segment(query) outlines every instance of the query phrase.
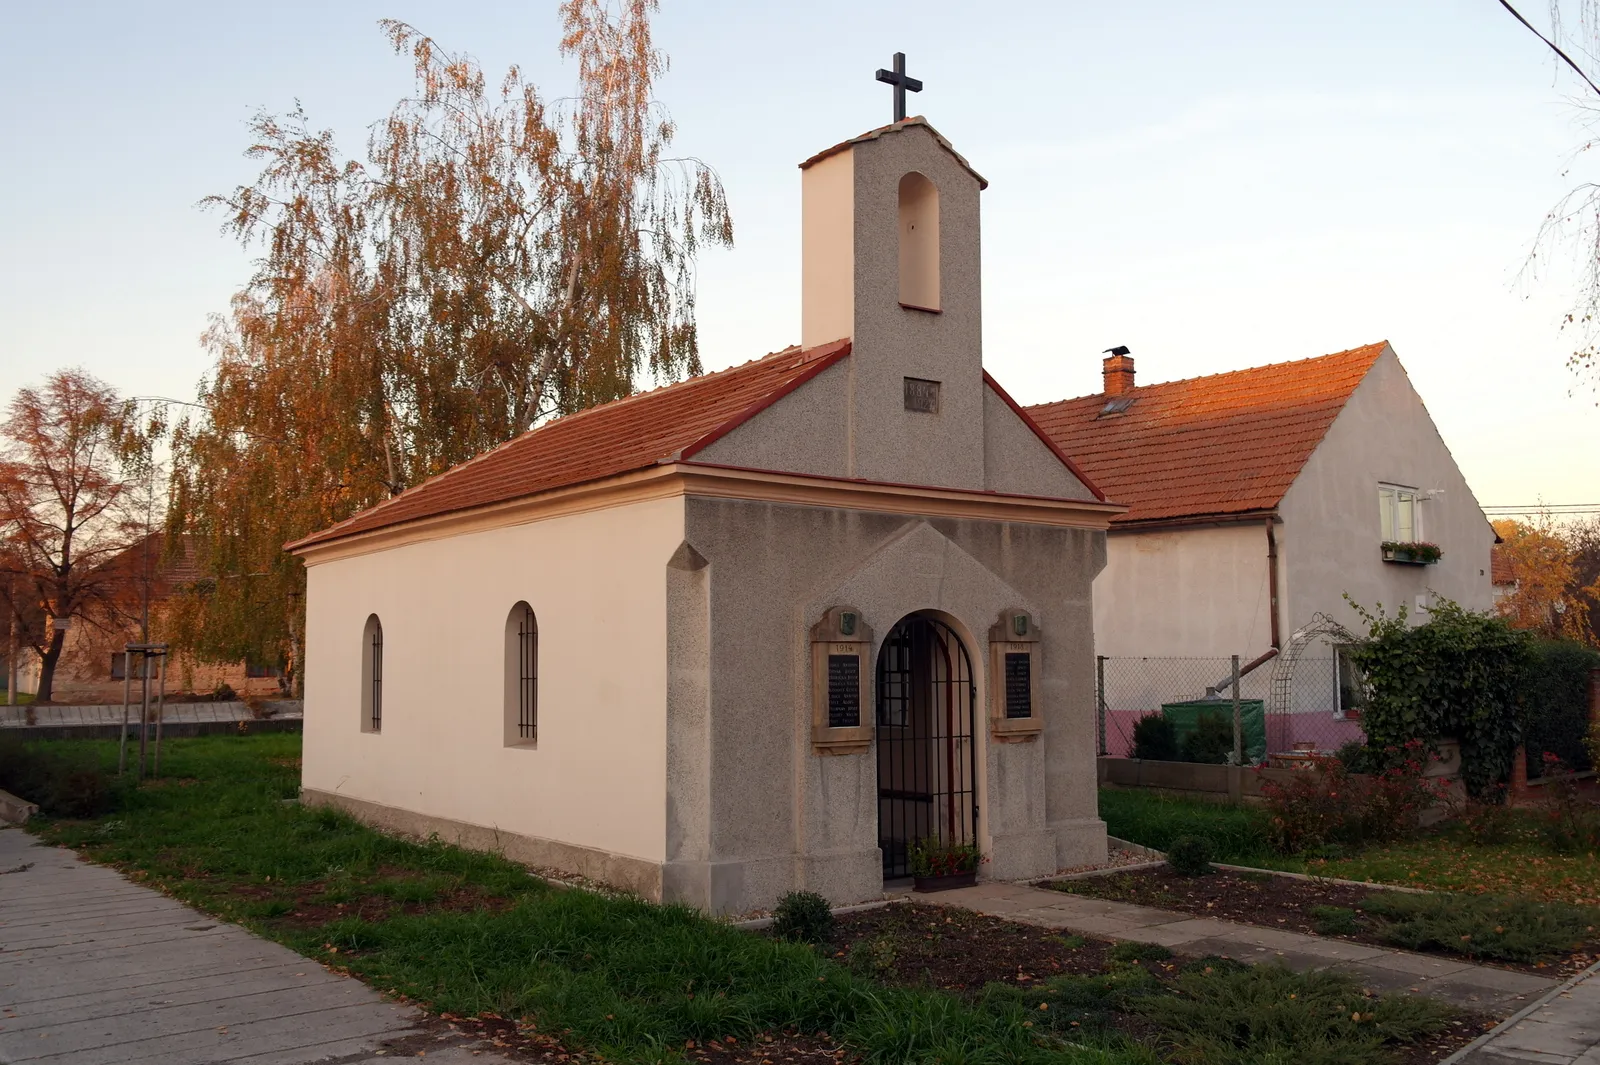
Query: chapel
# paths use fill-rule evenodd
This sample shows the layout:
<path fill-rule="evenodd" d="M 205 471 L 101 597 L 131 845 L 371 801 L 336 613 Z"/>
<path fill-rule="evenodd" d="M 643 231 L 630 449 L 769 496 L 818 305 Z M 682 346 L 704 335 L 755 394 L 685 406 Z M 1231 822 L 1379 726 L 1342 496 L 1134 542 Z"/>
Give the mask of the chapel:
<path fill-rule="evenodd" d="M 723 914 L 768 907 L 790 889 L 816 890 L 838 905 L 873 898 L 907 874 L 918 841 L 975 843 L 991 879 L 1033 878 L 1106 857 L 1106 830 L 1097 815 L 1092 582 L 1106 562 L 1106 528 L 1122 508 L 1108 500 L 982 367 L 979 199 L 986 182 L 923 117 L 908 117 L 822 151 L 801 163 L 802 278 L 800 343 L 751 362 L 562 417 L 289 547 L 308 565 L 302 800 L 339 807 L 386 829 L 441 838 Z"/>

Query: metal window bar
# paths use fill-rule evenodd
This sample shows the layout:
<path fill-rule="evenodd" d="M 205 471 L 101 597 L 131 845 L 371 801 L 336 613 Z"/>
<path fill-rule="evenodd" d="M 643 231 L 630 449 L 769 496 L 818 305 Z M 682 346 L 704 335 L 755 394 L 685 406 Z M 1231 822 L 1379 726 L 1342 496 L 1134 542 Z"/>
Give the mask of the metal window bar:
<path fill-rule="evenodd" d="M 976 690 L 968 651 L 953 630 L 933 619 L 913 615 L 901 621 L 888 636 L 878 658 L 876 724 L 879 791 L 879 840 L 886 880 L 910 875 L 910 846 L 916 840 L 930 838 L 945 844 L 975 842 L 978 816 L 975 717 Z"/>
<path fill-rule="evenodd" d="M 518 695 L 518 735 L 521 740 L 532 741 L 537 737 L 537 628 L 535 618 L 531 608 L 524 607 L 518 626 L 519 672 Z"/>
<path fill-rule="evenodd" d="M 372 675 L 370 728 L 375 732 L 381 730 L 382 714 L 382 631 L 381 624 L 374 627 L 371 643 L 371 657 Z"/>

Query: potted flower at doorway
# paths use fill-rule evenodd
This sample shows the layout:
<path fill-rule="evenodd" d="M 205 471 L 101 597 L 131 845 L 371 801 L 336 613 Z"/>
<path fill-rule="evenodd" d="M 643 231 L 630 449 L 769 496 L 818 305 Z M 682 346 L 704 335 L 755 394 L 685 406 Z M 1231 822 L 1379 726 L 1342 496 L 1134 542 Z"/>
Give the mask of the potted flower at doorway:
<path fill-rule="evenodd" d="M 914 840 L 908 850 L 915 892 L 929 892 L 971 886 L 976 882 L 977 868 L 988 859 L 979 852 L 976 844 L 964 842 L 944 842 L 932 836 Z"/>

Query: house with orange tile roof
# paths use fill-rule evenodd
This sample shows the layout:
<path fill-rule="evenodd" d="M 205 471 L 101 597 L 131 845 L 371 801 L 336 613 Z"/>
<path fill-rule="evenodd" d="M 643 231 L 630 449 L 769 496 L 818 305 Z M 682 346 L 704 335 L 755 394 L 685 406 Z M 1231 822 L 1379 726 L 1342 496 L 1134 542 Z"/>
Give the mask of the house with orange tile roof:
<path fill-rule="evenodd" d="M 911 874 L 917 848 L 976 844 L 994 877 L 1022 879 L 1105 858 L 1107 842 L 1096 799 L 1092 590 L 1117 506 L 986 372 L 982 361 L 978 175 L 923 118 L 909 118 L 834 147 L 801 163 L 802 343 L 739 366 L 605 404 L 543 425 L 291 547 L 308 565 L 303 797 L 396 830 L 443 837 L 721 913 L 768 907 L 787 891 L 810 888 L 841 904 L 880 896 L 885 882 Z"/>
<path fill-rule="evenodd" d="M 1263 700 L 1282 725 L 1281 743 L 1332 747 L 1359 736 L 1359 687 L 1338 655 L 1338 626 L 1363 631 L 1351 602 L 1392 612 L 1403 606 L 1418 620 L 1440 596 L 1479 611 L 1492 606 L 1490 553 L 1495 534 L 1391 345 L 1380 342 L 1324 356 L 1157 384 L 1137 384 L 1132 355 L 1123 349 L 1104 359 L 1101 393 L 1028 408 L 1037 423 L 1107 495 L 1128 507 L 1111 521 L 1107 565 L 1095 582 L 1095 640 L 1098 654 L 1109 659 L 1242 659 L 1247 676 L 1241 693 Z M 1204 697 L 1204 689 L 1156 691 L 1149 704 Z"/>

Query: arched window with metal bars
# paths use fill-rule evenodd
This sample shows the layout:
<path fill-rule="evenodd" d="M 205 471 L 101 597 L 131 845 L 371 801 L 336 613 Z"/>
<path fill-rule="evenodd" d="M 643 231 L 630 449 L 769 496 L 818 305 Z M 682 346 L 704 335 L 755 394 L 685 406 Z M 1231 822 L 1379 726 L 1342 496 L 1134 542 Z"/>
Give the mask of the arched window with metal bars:
<path fill-rule="evenodd" d="M 524 601 L 516 604 L 508 614 L 505 630 L 505 648 L 504 741 L 506 746 L 531 747 L 536 746 L 538 727 L 538 633 L 536 617 L 530 605 Z"/>
<path fill-rule="evenodd" d="M 366 621 L 363 634 L 362 653 L 361 732 L 380 733 L 382 724 L 383 644 L 382 626 L 377 614 L 371 614 Z"/>

